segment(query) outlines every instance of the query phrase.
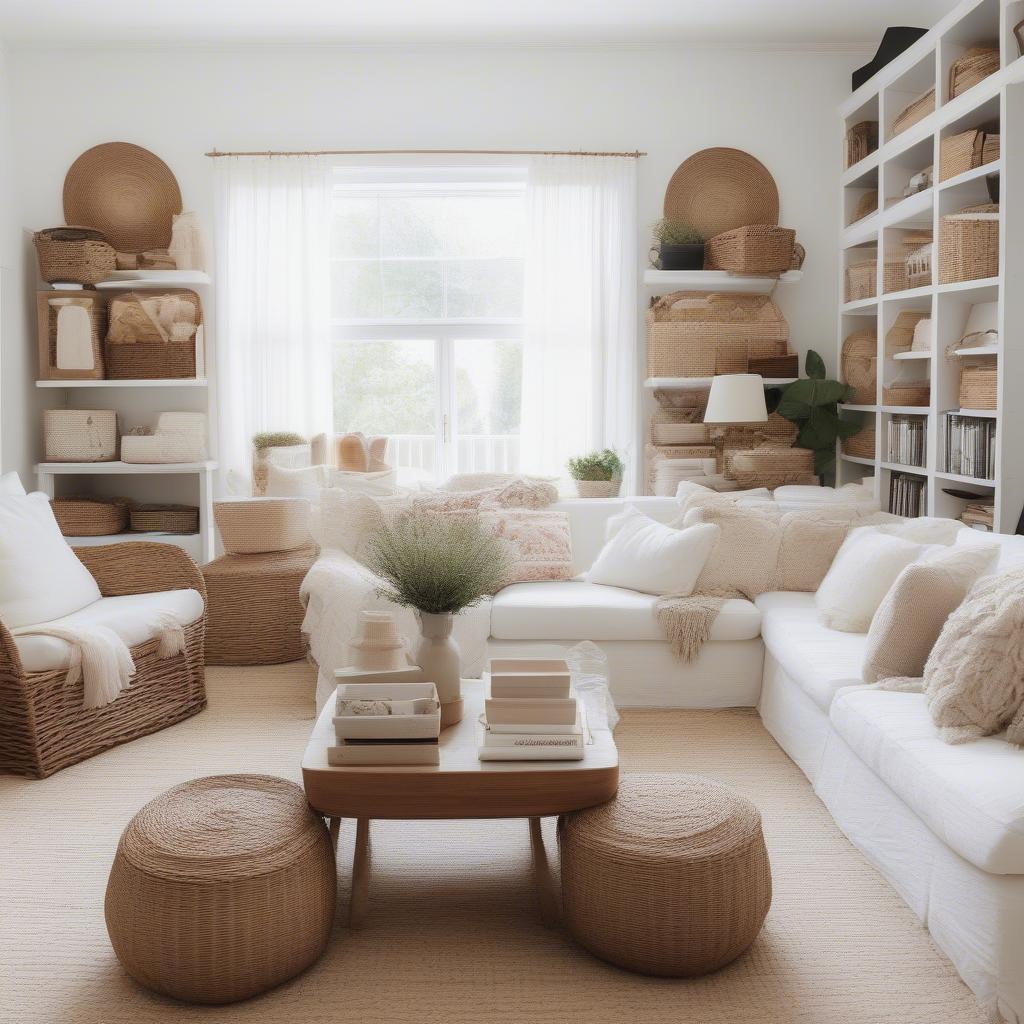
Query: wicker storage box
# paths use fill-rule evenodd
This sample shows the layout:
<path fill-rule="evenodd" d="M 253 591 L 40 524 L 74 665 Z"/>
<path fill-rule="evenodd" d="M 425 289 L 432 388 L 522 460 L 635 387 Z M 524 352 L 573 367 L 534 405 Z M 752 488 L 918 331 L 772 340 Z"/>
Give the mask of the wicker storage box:
<path fill-rule="evenodd" d="M 249 554 L 294 550 L 310 543 L 310 501 L 304 498 L 264 498 L 214 502 L 214 516 L 226 553 Z"/>
<path fill-rule="evenodd" d="M 843 381 L 854 389 L 853 404 L 866 405 L 874 405 L 877 399 L 877 335 L 873 329 L 862 329 L 852 333 L 844 339 L 841 357 L 841 373 Z"/>
<path fill-rule="evenodd" d="M 732 458 L 739 452 L 759 448 L 766 445 L 778 448 L 790 448 L 795 442 L 799 432 L 797 426 L 774 411 L 765 423 L 724 425 L 716 431 L 716 445 L 720 452 L 719 464 L 721 472 L 731 479 Z"/>
<path fill-rule="evenodd" d="M 902 406 L 913 407 L 928 406 L 930 401 L 930 385 L 926 382 L 896 382 L 883 388 L 883 404 L 887 406 Z"/>
<path fill-rule="evenodd" d="M 878 211 L 878 192 L 875 188 L 864 193 L 859 199 L 850 220 L 846 223 L 850 225 Z"/>
<path fill-rule="evenodd" d="M 647 374 L 653 377 L 706 377 L 718 374 L 746 372 L 749 358 L 784 354 L 788 353 L 789 327 L 780 310 L 768 295 L 726 294 L 710 292 L 676 292 L 655 300 L 647 310 Z"/>
<path fill-rule="evenodd" d="M 928 319 L 930 315 L 929 311 L 923 310 L 901 310 L 885 336 L 885 354 L 887 358 L 891 358 L 898 353 L 911 351 L 913 343 L 916 325 L 922 320 Z"/>
<path fill-rule="evenodd" d="M 51 507 L 62 534 L 67 537 L 106 536 L 119 534 L 127 529 L 129 518 L 127 502 L 94 498 L 59 497 L 51 500 Z"/>
<path fill-rule="evenodd" d="M 959 402 L 962 409 L 972 409 L 993 411 L 997 409 L 997 370 L 995 366 L 967 366 L 961 370 L 959 394 Z"/>
<path fill-rule="evenodd" d="M 707 241 L 705 247 L 705 269 L 752 275 L 769 275 L 780 274 L 790 269 L 794 259 L 795 230 L 769 225 L 752 225 L 738 228 L 716 235 Z"/>
<path fill-rule="evenodd" d="M 735 480 L 743 489 L 765 487 L 769 489 L 790 484 L 804 484 L 814 479 L 814 452 L 808 449 L 765 445 L 755 449 L 734 452 L 725 474 Z"/>
<path fill-rule="evenodd" d="M 930 233 L 922 232 L 905 232 L 900 240 L 887 240 L 885 260 L 883 268 L 883 293 L 897 292 L 931 283 L 932 237 Z"/>
<path fill-rule="evenodd" d="M 203 329 L 201 298 L 192 290 L 175 289 L 159 293 L 127 293 L 119 295 L 111 301 L 108 312 L 109 322 L 105 345 L 107 376 L 113 379 L 141 379 L 194 378 L 196 374 L 196 358 L 197 336 Z"/>
<path fill-rule="evenodd" d="M 878 121 L 862 121 L 851 127 L 846 133 L 846 167 L 849 168 L 863 159 L 878 148 Z"/>
<path fill-rule="evenodd" d="M 992 74 L 998 71 L 1000 66 L 999 47 L 975 46 L 967 49 L 964 54 L 951 64 L 949 76 L 949 99 L 960 95 Z"/>
<path fill-rule="evenodd" d="M 93 285 L 108 278 L 116 268 L 116 252 L 106 241 L 101 232 L 88 227 L 62 226 L 39 231 L 33 237 L 42 279 L 49 283 L 73 283 L 85 285 Z"/>
<path fill-rule="evenodd" d="M 102 379 L 104 375 L 102 347 L 105 333 L 105 305 L 102 297 L 95 291 L 42 291 L 37 294 L 37 329 L 39 368 L 39 380 L 62 380 Z"/>
<path fill-rule="evenodd" d="M 874 426 L 864 426 L 858 434 L 846 439 L 842 443 L 842 448 L 845 454 L 859 458 L 874 459 L 876 454 L 876 431 Z"/>
<path fill-rule="evenodd" d="M 116 461 L 118 450 L 117 418 L 115 410 L 93 410 L 53 409 L 44 411 L 44 459 L 49 462 L 93 462 Z"/>
<path fill-rule="evenodd" d="M 651 429 L 651 440 L 654 445 L 686 445 L 690 444 L 703 445 L 708 442 L 708 428 L 702 423 L 675 423 L 653 422 Z"/>
<path fill-rule="evenodd" d="M 787 355 L 755 358 L 748 360 L 748 373 L 759 374 L 766 378 L 786 378 L 799 376 L 799 354 L 792 353 Z"/>
<path fill-rule="evenodd" d="M 899 135 L 934 112 L 936 108 L 936 98 L 934 86 L 910 104 L 896 116 L 892 123 L 891 132 L 892 137 Z"/>
<path fill-rule="evenodd" d="M 207 457 L 206 440 L 200 431 L 169 431 L 150 435 L 124 435 L 121 440 L 121 460 L 127 463 L 138 464 L 167 464 L 199 462 Z"/>
<path fill-rule="evenodd" d="M 871 298 L 877 296 L 877 258 L 849 264 L 845 271 L 845 287 L 844 294 L 846 303 Z"/>
<path fill-rule="evenodd" d="M 943 216 L 940 221 L 939 257 L 939 284 L 993 277 L 999 274 L 999 207 L 991 203 L 980 206 L 967 208 L 959 213 Z"/>
<path fill-rule="evenodd" d="M 1000 135 L 980 129 L 974 129 L 941 140 L 940 151 L 939 181 L 945 181 L 956 176 L 999 159 L 1000 153 Z"/>
<path fill-rule="evenodd" d="M 199 528 L 199 508 L 190 506 L 167 504 L 146 504 L 133 506 L 130 511 L 130 525 L 133 532 L 159 532 L 188 534 L 197 533 Z"/>

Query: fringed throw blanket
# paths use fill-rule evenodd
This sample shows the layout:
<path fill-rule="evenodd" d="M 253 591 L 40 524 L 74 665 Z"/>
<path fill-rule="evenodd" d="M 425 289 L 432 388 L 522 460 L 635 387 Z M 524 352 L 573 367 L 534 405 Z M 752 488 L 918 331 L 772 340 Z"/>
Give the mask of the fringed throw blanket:
<path fill-rule="evenodd" d="M 680 597 L 668 596 L 659 598 L 656 607 L 657 620 L 667 637 L 674 653 L 681 661 L 689 662 L 695 659 L 704 643 L 709 639 L 712 627 L 727 598 L 702 595 Z"/>

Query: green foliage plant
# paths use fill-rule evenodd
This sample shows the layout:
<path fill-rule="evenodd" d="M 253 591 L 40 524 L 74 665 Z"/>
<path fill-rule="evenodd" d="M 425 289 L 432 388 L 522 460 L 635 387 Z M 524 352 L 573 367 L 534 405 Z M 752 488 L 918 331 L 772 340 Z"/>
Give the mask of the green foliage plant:
<path fill-rule="evenodd" d="M 623 472 L 623 464 L 617 453 L 613 450 L 607 448 L 601 451 L 595 451 L 583 456 L 571 458 L 567 464 L 571 477 L 576 480 L 591 481 L 610 481 L 621 479 Z"/>
<path fill-rule="evenodd" d="M 256 450 L 261 451 L 269 448 L 293 446 L 305 444 L 308 439 L 296 433 L 282 431 L 278 432 L 263 432 L 253 435 L 253 446 Z"/>
<path fill-rule="evenodd" d="M 704 244 L 705 239 L 698 231 L 688 224 L 664 218 L 655 223 L 654 235 L 658 242 L 665 245 Z"/>

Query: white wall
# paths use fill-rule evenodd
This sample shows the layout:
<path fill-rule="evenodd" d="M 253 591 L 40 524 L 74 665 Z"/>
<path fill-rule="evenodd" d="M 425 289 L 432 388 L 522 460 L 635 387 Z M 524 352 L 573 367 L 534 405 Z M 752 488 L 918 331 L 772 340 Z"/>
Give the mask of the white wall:
<path fill-rule="evenodd" d="M 849 70 L 864 61 L 864 54 L 750 53 L 612 47 L 600 49 L 529 48 L 427 49 L 274 49 L 224 50 L 18 51 L 11 55 L 19 226 L 37 228 L 63 222 L 60 191 L 67 168 L 80 151 L 112 139 L 135 142 L 156 152 L 170 165 L 179 180 L 186 205 L 212 225 L 212 161 L 202 155 L 208 149 L 441 148 L 642 149 L 650 154 L 640 162 L 641 251 L 647 253 L 649 225 L 659 216 L 665 187 L 676 166 L 694 151 L 719 144 L 749 150 L 769 167 L 779 185 L 782 223 L 795 228 L 809 255 L 802 284 L 777 293 L 799 350 L 815 347 L 828 359 L 835 350 L 837 187 L 840 159 L 838 104 L 849 91 Z M 13 374 L 4 383 L 4 399 L 23 383 Z"/>

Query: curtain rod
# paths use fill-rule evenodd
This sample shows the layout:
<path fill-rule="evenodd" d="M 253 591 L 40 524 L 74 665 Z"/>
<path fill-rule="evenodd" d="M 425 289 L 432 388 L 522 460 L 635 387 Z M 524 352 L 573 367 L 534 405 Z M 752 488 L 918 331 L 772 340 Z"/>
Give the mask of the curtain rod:
<path fill-rule="evenodd" d="M 405 155 L 509 155 L 522 156 L 545 155 L 599 157 L 619 157 L 635 159 L 646 156 L 647 152 L 637 151 L 568 151 L 457 149 L 362 149 L 306 151 L 247 151 L 225 152 L 215 149 L 204 154 L 212 158 L 246 156 L 262 156 L 267 157 L 282 156 Z"/>

